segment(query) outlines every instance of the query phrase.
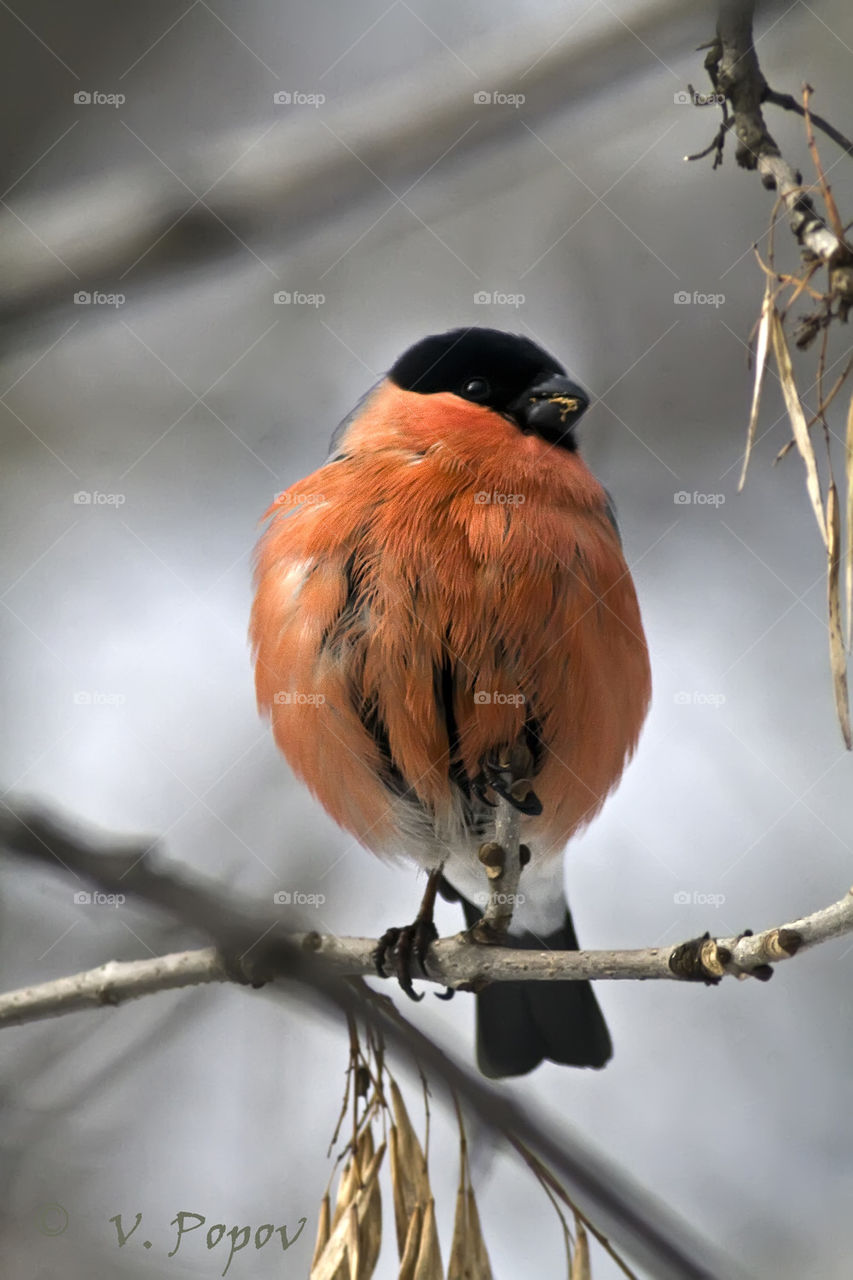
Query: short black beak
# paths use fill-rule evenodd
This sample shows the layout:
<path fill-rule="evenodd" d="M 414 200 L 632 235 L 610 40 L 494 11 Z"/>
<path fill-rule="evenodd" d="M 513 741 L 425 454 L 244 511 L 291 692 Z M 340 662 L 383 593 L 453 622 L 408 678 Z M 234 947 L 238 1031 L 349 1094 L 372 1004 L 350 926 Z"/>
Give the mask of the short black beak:
<path fill-rule="evenodd" d="M 534 433 L 547 440 L 570 448 L 574 447 L 572 431 L 589 404 L 588 396 L 581 388 L 564 376 L 549 374 L 529 387 L 519 398 L 508 406 L 508 412 L 525 433 Z"/>

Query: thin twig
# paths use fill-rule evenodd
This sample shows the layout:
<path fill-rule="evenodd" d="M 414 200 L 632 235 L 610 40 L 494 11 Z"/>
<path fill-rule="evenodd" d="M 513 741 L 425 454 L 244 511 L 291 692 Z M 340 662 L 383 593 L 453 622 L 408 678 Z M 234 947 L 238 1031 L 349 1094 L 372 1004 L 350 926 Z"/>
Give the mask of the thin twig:
<path fill-rule="evenodd" d="M 661 979 L 715 983 L 727 975 L 767 978 L 771 965 L 828 940 L 853 931 L 853 892 L 839 901 L 785 925 L 726 939 L 699 938 L 673 947 L 598 951 L 533 951 L 475 944 L 465 933 L 433 943 L 426 962 L 427 980 L 452 987 L 499 981 L 620 980 Z M 373 974 L 376 939 L 305 933 L 284 933 L 282 921 L 264 909 L 233 899 L 221 932 L 226 956 L 209 948 L 148 960 L 115 963 L 0 996 L 0 1023 L 11 1024 L 112 1004 L 157 991 L 216 981 L 251 981 L 273 976 L 282 947 L 291 957 L 313 957 L 331 977 Z M 103 842 L 100 849 L 77 832 L 36 810 L 20 816 L 8 809 L 0 818 L 0 840 L 11 850 L 88 879 L 107 892 L 130 891 L 185 918 L 206 920 L 222 907 L 215 887 L 189 879 L 176 869 L 157 865 L 138 851 L 151 847 L 148 841 Z"/>
<path fill-rule="evenodd" d="M 850 891 L 841 900 L 797 920 L 753 934 L 717 939 L 708 936 L 671 947 L 588 951 L 541 951 L 485 946 L 471 942 L 466 934 L 439 940 L 431 945 L 427 960 L 425 981 L 456 987 L 504 981 L 629 980 L 667 980 L 715 983 L 726 976 L 767 978 L 767 967 L 812 947 L 853 932 L 853 895 Z M 214 949 L 206 948 L 142 960 L 108 963 L 87 971 L 0 995 L 0 1027 L 121 1003 L 147 994 L 207 983 L 237 980 Z M 284 938 L 289 948 L 319 957 L 339 976 L 368 976 L 376 973 L 372 957 L 378 942 L 374 938 L 295 933 Z"/>
<path fill-rule="evenodd" d="M 812 255 L 831 268 L 833 290 L 842 303 L 853 304 L 853 260 L 847 243 L 831 229 L 817 211 L 811 198 L 803 189 L 801 175 L 783 157 L 764 120 L 761 104 L 770 100 L 768 87 L 760 68 L 753 44 L 752 24 L 755 6 L 754 0 L 720 0 L 716 40 L 711 43 L 705 64 L 715 91 L 723 94 L 730 102 L 737 140 L 736 159 L 742 167 L 758 171 L 765 185 L 777 191 L 784 203 L 791 228 L 806 255 Z"/>
<path fill-rule="evenodd" d="M 823 117 L 811 111 L 811 119 L 814 125 L 839 146 L 847 154 L 853 155 L 853 143 L 839 130 Z M 786 110 L 794 112 L 803 117 L 805 113 L 802 105 L 792 95 L 778 92 L 768 87 L 765 92 L 763 101 Z"/>
<path fill-rule="evenodd" d="M 480 853 L 490 883 L 490 893 L 481 921 L 475 926 L 474 935 L 483 941 L 493 942 L 502 939 L 508 930 L 517 900 L 521 866 L 520 839 L 520 816 L 516 806 L 498 794 L 495 812 L 495 840 L 483 846 Z"/>

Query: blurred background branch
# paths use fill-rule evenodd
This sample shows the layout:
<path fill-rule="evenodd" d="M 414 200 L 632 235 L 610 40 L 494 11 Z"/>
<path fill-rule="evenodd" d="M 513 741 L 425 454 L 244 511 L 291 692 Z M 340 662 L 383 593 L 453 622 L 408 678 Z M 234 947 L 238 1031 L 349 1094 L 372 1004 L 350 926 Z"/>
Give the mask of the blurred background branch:
<path fill-rule="evenodd" d="M 300 948 L 244 908 L 202 885 L 194 885 L 176 873 L 147 866 L 151 843 L 98 841 L 100 848 L 64 824 L 33 809 L 15 817 L 8 808 L 0 824 L 0 840 L 16 852 L 95 881 L 111 891 L 127 891 L 177 916 L 212 939 L 219 953 L 244 965 L 248 952 L 259 952 L 255 973 L 286 980 L 286 985 L 267 988 L 274 997 L 293 997 L 293 983 L 311 1006 L 334 1018 L 343 1014 L 373 1028 L 399 1057 L 411 1057 L 429 1081 L 459 1098 L 484 1125 L 498 1132 L 515 1147 L 533 1153 L 572 1190 L 600 1230 L 612 1236 L 644 1266 L 651 1268 L 657 1280 L 735 1280 L 740 1271 L 734 1260 L 722 1257 L 617 1169 L 584 1146 L 571 1134 L 549 1132 L 525 1109 L 457 1063 L 398 1012 L 392 1002 L 355 977 L 343 981 L 324 957 Z M 225 960 L 226 972 L 234 962 Z"/>
<path fill-rule="evenodd" d="M 323 112 L 321 128 L 309 110 L 262 129 L 243 127 L 195 146 L 178 168 L 188 176 L 176 185 L 174 168 L 165 165 L 105 174 L 95 182 L 66 187 L 61 198 L 20 203 L 0 214 L 0 275 L 4 282 L 0 322 L 15 325 L 56 307 L 67 308 L 71 291 L 93 292 L 107 280 L 152 287 L 163 274 L 210 265 L 244 250 L 244 242 L 294 245 L 302 236 L 375 195 L 378 181 L 401 203 L 441 156 L 452 154 L 457 164 L 501 143 L 518 125 L 512 109 L 473 112 L 480 83 L 523 92 L 533 121 L 603 92 L 617 92 L 619 80 L 634 67 L 638 40 L 665 53 L 681 47 L 690 23 L 679 0 L 654 0 L 635 14 L 630 27 L 620 22 L 566 41 L 566 17 L 531 18 L 508 42 L 503 32 L 477 39 L 478 84 L 472 86 L 467 49 L 439 54 L 398 79 L 374 85 Z"/>

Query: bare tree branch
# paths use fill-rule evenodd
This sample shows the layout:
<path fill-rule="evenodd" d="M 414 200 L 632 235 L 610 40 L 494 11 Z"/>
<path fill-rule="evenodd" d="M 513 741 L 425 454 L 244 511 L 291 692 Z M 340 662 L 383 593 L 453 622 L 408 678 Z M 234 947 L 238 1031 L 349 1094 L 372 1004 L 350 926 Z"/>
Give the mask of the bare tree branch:
<path fill-rule="evenodd" d="M 522 865 L 522 847 L 520 843 L 520 816 L 518 810 L 503 795 L 498 795 L 495 813 L 495 839 L 481 846 L 479 856 L 490 883 L 490 895 L 481 919 L 474 927 L 473 936 L 479 943 L 499 943 L 503 940 L 511 922 L 518 895 L 518 888 Z M 530 851 L 524 846 L 524 857 L 529 860 Z"/>
<path fill-rule="evenodd" d="M 829 268 L 831 292 L 845 308 L 853 305 L 853 254 L 849 245 L 829 227 L 804 189 L 802 174 L 784 159 L 765 122 L 761 104 L 769 101 L 787 108 L 794 100 L 770 90 L 760 68 L 753 44 L 753 23 L 755 0 L 720 0 L 716 39 L 710 43 L 704 63 L 716 92 L 731 104 L 732 116 L 724 118 L 723 126 L 709 148 L 691 160 L 716 149 L 719 158 L 725 133 L 732 126 L 737 139 L 736 160 L 744 168 L 758 171 L 765 186 L 778 192 L 787 213 L 790 225 L 805 254 L 818 259 Z M 846 151 L 853 150 L 848 139 L 821 119 L 820 124 Z"/>
<path fill-rule="evenodd" d="M 815 127 L 821 131 L 839 146 L 846 154 L 853 155 L 853 142 L 822 116 L 810 111 L 811 118 Z M 804 117 L 805 113 L 803 106 L 793 95 L 779 92 L 768 87 L 765 92 L 764 101 Z"/>
<path fill-rule="evenodd" d="M 228 972 L 221 956 L 215 948 L 203 948 L 149 959 L 125 962 L 111 961 L 87 971 L 0 995 L 0 1025 L 21 1024 L 67 1013 L 116 1005 L 130 999 L 157 992 L 228 980 Z"/>
<path fill-rule="evenodd" d="M 719 981 L 724 975 L 769 977 L 769 966 L 821 943 L 853 932 L 853 889 L 839 901 L 788 924 L 752 934 L 723 939 L 704 938 L 669 948 L 586 951 L 530 951 L 473 944 L 466 934 L 439 940 L 431 946 L 424 980 L 459 989 L 500 981 L 634 980 Z M 235 976 L 216 948 L 203 948 L 150 959 L 125 962 L 112 961 L 91 970 L 0 995 L 0 1026 L 25 1023 L 80 1010 L 97 1008 L 157 992 L 213 982 L 234 981 Z M 305 933 L 286 935 L 291 947 L 322 957 L 341 976 L 374 975 L 377 939 Z"/>
<path fill-rule="evenodd" d="M 703 937 L 665 948 L 586 951 L 515 950 L 510 946 L 485 946 L 472 941 L 467 932 L 432 944 L 423 979 L 461 990 L 499 981 L 628 980 L 672 980 L 716 984 L 725 976 L 770 978 L 773 965 L 811 947 L 853 931 L 853 889 L 839 901 L 787 924 L 723 939 Z M 111 962 L 93 970 L 0 996 L 0 1025 L 31 1021 L 80 1009 L 98 1007 L 158 991 L 217 981 L 260 983 L 281 971 L 274 957 L 282 946 L 292 956 L 312 955 L 325 964 L 329 976 L 374 975 L 377 939 L 287 932 L 282 915 L 232 898 L 225 929 L 224 955 L 208 948 L 131 962 Z M 0 840 L 10 849 L 90 880 L 107 892 L 132 893 L 210 931 L 206 921 L 222 906 L 217 888 L 190 880 L 176 869 L 153 864 L 150 841 L 114 841 L 101 848 L 36 810 L 19 817 L 9 810 L 0 817 Z M 504 838 L 509 846 L 513 833 L 504 829 Z"/>
<path fill-rule="evenodd" d="M 95 882 L 108 890 L 135 894 L 139 899 L 161 906 L 210 938 L 223 957 L 222 972 L 232 973 L 231 957 L 239 957 L 239 968 L 245 969 L 249 953 L 257 952 L 266 974 L 287 981 L 266 986 L 261 997 L 280 1000 L 285 992 L 306 999 L 313 1014 L 356 1017 L 368 1025 L 399 1055 L 411 1055 L 425 1074 L 457 1095 L 481 1122 L 518 1150 L 530 1150 L 567 1186 L 599 1228 L 613 1238 L 658 1280 L 738 1280 L 744 1273 L 737 1263 L 711 1247 L 611 1163 L 596 1155 L 578 1136 L 538 1122 L 505 1093 L 490 1086 L 457 1063 L 451 1054 L 405 1020 L 388 998 L 370 989 L 359 977 L 343 980 L 321 953 L 309 953 L 274 928 L 261 938 L 258 916 L 205 886 L 193 886 L 174 872 L 150 867 L 151 841 L 103 842 L 101 848 L 35 809 L 18 816 L 5 804 L 0 812 L 0 843 L 14 852 Z M 199 964 L 209 963 L 212 981 L 221 975 L 208 954 Z M 498 948 L 483 948 L 491 955 Z"/>

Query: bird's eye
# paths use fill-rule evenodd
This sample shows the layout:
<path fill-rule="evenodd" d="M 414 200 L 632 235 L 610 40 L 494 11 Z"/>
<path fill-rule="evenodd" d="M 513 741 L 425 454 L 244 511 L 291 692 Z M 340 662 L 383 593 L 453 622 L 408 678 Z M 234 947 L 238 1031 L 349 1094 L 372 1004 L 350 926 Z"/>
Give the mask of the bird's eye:
<path fill-rule="evenodd" d="M 480 376 L 467 380 L 462 389 L 462 393 L 465 398 L 476 401 L 483 401 L 487 399 L 491 391 L 488 381 Z"/>

